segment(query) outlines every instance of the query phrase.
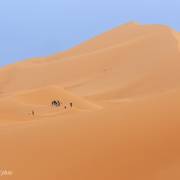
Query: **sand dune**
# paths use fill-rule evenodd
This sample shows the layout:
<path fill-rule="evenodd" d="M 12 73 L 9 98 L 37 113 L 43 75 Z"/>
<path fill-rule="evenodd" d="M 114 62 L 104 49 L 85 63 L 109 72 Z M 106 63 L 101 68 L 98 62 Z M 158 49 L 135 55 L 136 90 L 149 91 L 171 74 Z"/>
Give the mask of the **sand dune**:
<path fill-rule="evenodd" d="M 38 89 L 29 90 L 16 93 L 12 93 L 8 95 L 1 97 L 0 102 L 0 119 L 6 121 L 27 121 L 37 119 L 48 116 L 48 117 L 60 114 L 73 113 L 77 111 L 92 111 L 101 109 L 101 106 L 98 105 L 88 101 L 80 97 L 75 96 L 60 88 L 55 86 L 49 86 L 51 87 L 46 87 Z M 59 100 L 61 104 L 60 107 L 56 108 L 57 107 L 52 107 L 52 106 L 51 102 L 55 100 Z M 35 113 L 35 118 L 32 114 L 32 111 L 36 112 Z M 73 103 L 73 107 L 70 106 L 70 103 Z"/>
<path fill-rule="evenodd" d="M 143 78 L 146 86 L 160 86 L 154 90 L 164 89 L 177 86 L 180 81 L 180 74 L 178 70 L 180 68 L 178 43 L 172 31 L 166 27 L 157 25 L 147 26 L 133 25 L 128 24 L 123 27 L 116 30 L 113 30 L 101 36 L 97 37 L 97 43 L 99 46 L 92 52 L 86 52 L 81 54 L 79 51 L 83 51 L 84 47 L 91 49 L 95 48 L 96 38 L 78 47 L 71 50 L 68 57 L 68 52 L 66 54 L 67 57 L 62 59 L 60 54 L 59 59 L 55 61 L 48 60 L 43 63 L 35 63 L 27 64 L 26 61 L 8 68 L 2 72 L 0 72 L 3 78 L 1 88 L 0 86 L 1 92 L 7 92 L 25 89 L 31 89 L 51 85 L 58 85 L 67 89 L 79 95 L 92 95 L 106 91 L 109 91 L 118 88 L 125 88 L 130 85 L 135 83 L 135 81 L 142 81 Z M 110 39 L 116 39 L 115 44 L 105 42 Z M 35 77 L 32 82 L 32 74 Z M 73 52 L 78 55 L 72 56 Z M 116 37 L 120 37 L 118 42 Z M 122 41 L 122 36 L 125 37 Z M 119 36 L 117 35 L 119 31 Z"/>
<path fill-rule="evenodd" d="M 180 146 L 178 142 L 180 135 L 180 110 L 180 35 L 169 27 L 158 25 L 141 25 L 137 23 L 128 23 L 94 38 L 67 51 L 52 56 L 27 60 L 0 69 L 0 147 L 1 151 L 0 164 L 2 168 L 13 171 L 13 175 L 4 177 L 9 179 L 22 180 L 56 179 L 71 180 L 101 180 L 117 179 L 130 180 L 134 179 L 141 180 L 180 180 Z M 60 107 L 52 107 L 51 102 L 58 99 L 62 103 Z M 72 101 L 74 107 L 69 107 Z"/>

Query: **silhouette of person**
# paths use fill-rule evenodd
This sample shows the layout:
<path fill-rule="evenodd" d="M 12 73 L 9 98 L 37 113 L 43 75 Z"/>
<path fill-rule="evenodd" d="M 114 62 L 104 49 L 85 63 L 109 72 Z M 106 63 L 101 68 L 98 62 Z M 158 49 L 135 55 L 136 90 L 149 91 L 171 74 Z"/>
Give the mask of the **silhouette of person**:
<path fill-rule="evenodd" d="M 60 101 L 58 99 L 57 104 L 57 106 L 60 106 Z"/>
<path fill-rule="evenodd" d="M 32 114 L 34 117 L 35 113 L 32 109 Z"/>
<path fill-rule="evenodd" d="M 57 102 L 55 100 L 53 101 L 52 102 L 52 106 L 57 106 Z"/>
<path fill-rule="evenodd" d="M 70 105 L 72 108 L 73 105 L 71 101 Z"/>

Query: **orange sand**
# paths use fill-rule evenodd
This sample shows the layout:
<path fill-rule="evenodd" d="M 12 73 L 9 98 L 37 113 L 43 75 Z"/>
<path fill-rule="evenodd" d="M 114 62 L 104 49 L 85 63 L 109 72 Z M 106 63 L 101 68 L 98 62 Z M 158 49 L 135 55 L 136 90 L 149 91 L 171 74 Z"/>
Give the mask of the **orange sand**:
<path fill-rule="evenodd" d="M 13 171 L 12 176 L 2 176 L 0 179 L 27 180 L 118 180 L 180 180 L 180 174 L 180 98 L 180 34 L 165 26 L 157 25 L 140 25 L 136 23 L 129 23 L 98 36 L 68 51 L 47 58 L 33 59 L 17 63 L 0 69 L 0 168 Z M 58 108 L 52 108 L 51 102 L 58 99 L 62 102 L 62 106 Z M 68 106 L 71 101 L 74 107 Z M 36 113 L 33 117 L 32 110 Z"/>

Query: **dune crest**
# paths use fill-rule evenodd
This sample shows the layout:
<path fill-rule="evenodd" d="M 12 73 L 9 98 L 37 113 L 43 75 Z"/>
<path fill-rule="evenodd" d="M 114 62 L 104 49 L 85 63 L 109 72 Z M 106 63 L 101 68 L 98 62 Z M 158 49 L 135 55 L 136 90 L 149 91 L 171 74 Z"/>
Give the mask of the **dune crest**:
<path fill-rule="evenodd" d="M 13 171 L 12 180 L 48 180 L 53 179 L 72 180 L 107 180 L 114 179 L 130 180 L 134 179 L 143 180 L 180 180 L 180 146 L 178 142 L 180 137 L 180 34 L 167 26 L 159 25 L 142 25 L 135 22 L 131 22 L 104 33 L 67 51 L 56 54 L 52 56 L 27 60 L 0 69 L 0 146 L 1 152 L 0 161 L 2 167 Z"/>
<path fill-rule="evenodd" d="M 56 55 L 56 60 L 53 60 L 49 57 L 41 63 L 36 63 L 36 61 L 26 61 L 13 65 L 5 70 L 1 70 L 0 74 L 2 78 L 0 86 L 1 92 L 11 92 L 36 88 L 52 85 L 57 85 L 70 90 L 78 95 L 88 96 L 92 94 L 102 93 L 116 89 L 126 88 L 126 86 L 130 86 L 136 81 L 141 81 L 143 78 L 146 86 L 161 86 L 160 89 L 173 88 L 179 84 L 180 74 L 178 70 L 180 66 L 179 59 L 179 51 L 177 39 L 174 35 L 171 29 L 165 26 L 155 25 L 147 25 L 127 24 L 123 26 L 105 33 L 74 48 L 62 54 Z M 159 90 L 158 88 L 154 88 L 155 92 Z M 169 84 L 165 82 L 169 80 Z M 32 80 L 32 77 L 37 77 Z"/>

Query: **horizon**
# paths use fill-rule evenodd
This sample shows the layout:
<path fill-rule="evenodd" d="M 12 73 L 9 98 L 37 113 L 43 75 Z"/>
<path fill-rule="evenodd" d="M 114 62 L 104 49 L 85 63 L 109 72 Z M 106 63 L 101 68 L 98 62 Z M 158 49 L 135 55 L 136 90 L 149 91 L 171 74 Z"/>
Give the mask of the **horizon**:
<path fill-rule="evenodd" d="M 118 2 L 117 0 L 113 0 L 110 2 L 104 2 L 101 0 L 97 2 L 94 1 L 90 2 L 80 2 L 79 0 L 73 1 L 71 0 L 58 2 L 58 0 L 51 0 L 53 1 L 45 0 L 46 1 L 39 0 L 38 2 L 34 0 L 26 2 L 19 0 L 11 2 L 8 0 L 5 2 L 0 2 L 0 20 L 3 25 L 0 30 L 0 37 L 1 41 L 0 48 L 0 67 L 20 61 L 33 58 L 44 57 L 67 50 L 93 37 L 126 23 L 134 21 L 143 24 L 159 24 L 168 26 L 179 32 L 180 30 L 180 26 L 176 20 L 180 15 L 178 13 L 178 8 L 179 2 L 175 0 L 170 2 L 153 1 L 149 2 L 143 0 L 139 0 L 135 2 Z"/>

